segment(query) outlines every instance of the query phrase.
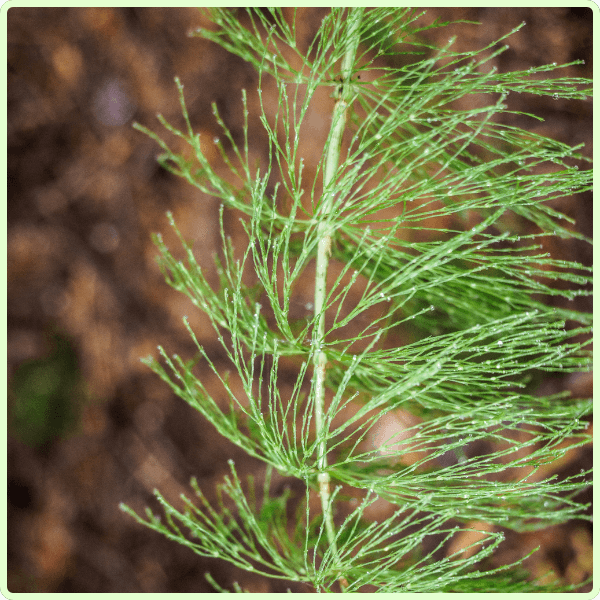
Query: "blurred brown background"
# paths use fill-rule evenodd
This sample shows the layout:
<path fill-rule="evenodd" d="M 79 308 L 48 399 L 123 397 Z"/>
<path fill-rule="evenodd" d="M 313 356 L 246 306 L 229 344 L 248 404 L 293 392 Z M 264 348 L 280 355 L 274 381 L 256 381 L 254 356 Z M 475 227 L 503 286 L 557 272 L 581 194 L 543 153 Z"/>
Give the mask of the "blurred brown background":
<path fill-rule="evenodd" d="M 191 8 L 12 8 L 8 10 L 8 363 L 9 387 L 8 494 L 8 589 L 12 592 L 208 592 L 205 571 L 226 587 L 235 579 L 252 592 L 284 592 L 289 585 L 248 575 L 216 560 L 203 559 L 133 522 L 117 508 L 122 500 L 140 511 L 147 505 L 159 510 L 151 492 L 156 486 L 170 499 L 188 490 L 189 477 L 195 476 L 210 500 L 227 469 L 227 459 L 234 458 L 238 472 L 262 472 L 262 466 L 225 441 L 138 360 L 155 351 L 160 342 L 170 353 L 192 351 L 180 319 L 185 313 L 195 320 L 200 341 L 220 360 L 212 331 L 184 298 L 166 285 L 156 265 L 151 233 L 161 231 L 172 248 L 176 247 L 164 213 L 171 209 L 187 240 L 193 240 L 196 256 L 214 282 L 212 255 L 218 248 L 218 201 L 202 196 L 196 189 L 157 167 L 157 145 L 131 127 L 133 120 L 160 131 L 155 115 L 158 111 L 178 127 L 183 125 L 173 78 L 177 74 L 184 84 L 192 123 L 203 139 L 210 160 L 218 159 L 211 140 L 220 134 L 210 109 L 213 101 L 235 136 L 241 134 L 240 88 L 255 92 L 258 77 L 246 64 L 212 44 L 185 34 L 206 22 L 201 12 Z M 474 49 L 493 41 L 525 20 L 528 27 L 507 41 L 512 48 L 495 61 L 501 71 L 584 58 L 585 66 L 569 68 L 569 75 L 592 77 L 592 11 L 584 8 L 435 8 L 425 18 L 480 20 L 483 26 L 463 25 L 436 33 L 439 44 L 458 33 L 455 49 Z M 578 583 L 591 574 L 591 526 L 579 522 L 537 534 L 508 538 L 499 560 L 510 560 L 542 543 L 542 549 L 528 564 L 537 575 L 552 567 L 565 582 Z M 573 145 L 585 141 L 588 156 L 592 151 L 591 104 L 524 97 L 508 100 L 510 108 L 534 111 L 546 119 L 541 125 L 519 117 L 516 122 Z M 557 207 L 578 220 L 578 228 L 591 236 L 592 195 L 580 195 L 557 203 Z M 578 375 L 544 380 L 541 394 L 570 389 L 578 396 L 591 395 L 591 375 Z M 548 249 L 556 255 L 591 264 L 591 251 L 584 244 L 570 243 Z M 302 9 L 300 35 L 310 40 L 324 14 L 322 9 Z M 576 472 L 591 465 L 591 451 L 583 450 L 555 467 L 557 472 Z M 258 118 L 250 124 L 254 155 L 267 156 Z M 235 240 L 239 232 L 234 215 L 225 224 Z M 305 159 L 313 170 L 320 156 L 318 148 Z M 317 108 L 326 124 L 332 100 Z M 577 306 L 591 311 L 588 299 Z"/>

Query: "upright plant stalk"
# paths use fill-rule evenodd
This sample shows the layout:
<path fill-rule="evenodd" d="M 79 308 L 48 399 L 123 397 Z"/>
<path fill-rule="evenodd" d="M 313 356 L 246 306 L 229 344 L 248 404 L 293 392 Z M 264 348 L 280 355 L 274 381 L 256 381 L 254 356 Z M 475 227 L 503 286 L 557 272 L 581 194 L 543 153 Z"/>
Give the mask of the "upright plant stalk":
<path fill-rule="evenodd" d="M 145 518 L 122 506 L 141 523 L 205 557 L 217 557 L 255 575 L 307 584 L 321 592 L 361 592 L 368 586 L 385 593 L 571 591 L 580 584 L 563 587 L 528 581 L 516 564 L 491 568 L 486 561 L 504 540 L 504 531 L 527 531 L 589 517 L 574 496 L 586 488 L 588 472 L 559 479 L 545 471 L 548 464 L 590 442 L 586 430 L 593 400 L 531 393 L 535 374 L 591 371 L 592 315 L 543 300 L 570 300 L 591 294 L 591 268 L 541 253 L 537 239 L 555 235 L 586 240 L 560 223 L 568 218 L 544 203 L 592 188 L 592 171 L 572 165 L 589 161 L 566 144 L 501 123 L 507 95 L 513 92 L 585 101 L 591 94 L 591 80 L 568 77 L 541 78 L 537 75 L 572 65 L 544 65 L 513 73 L 498 73 L 487 64 L 508 47 L 495 43 L 480 51 L 457 52 L 449 46 L 436 53 L 416 36 L 443 23 L 423 24 L 415 10 L 332 8 L 307 50 L 297 39 L 297 16 L 276 8 L 247 11 L 249 27 L 234 9 L 210 10 L 215 28 L 197 32 L 246 60 L 277 82 L 279 106 L 273 115 L 264 103 L 259 82 L 260 118 L 269 139 L 269 164 L 258 171 L 250 162 L 247 115 L 242 149 L 214 108 L 232 152 L 217 144 L 230 173 L 222 178 L 205 155 L 186 108 L 182 85 L 178 83 L 186 129 L 181 131 L 159 117 L 168 131 L 188 143 L 197 161 L 172 150 L 158 135 L 138 125 L 162 146 L 161 164 L 228 208 L 240 212 L 248 241 L 242 261 L 236 259 L 221 223 L 225 261 L 217 261 L 219 286 L 211 285 L 173 222 L 188 258 L 182 262 L 157 238 L 166 280 L 209 316 L 222 349 L 240 379 L 232 387 L 221 362 L 212 360 L 188 321 L 184 321 L 198 352 L 189 362 L 159 348 L 164 363 L 149 356 L 144 362 L 227 439 L 268 466 L 261 500 L 250 477 L 244 485 L 232 462 L 214 505 L 193 481 L 194 499 L 183 498 L 183 512 L 157 492 L 167 522 L 147 510 Z M 299 140 L 315 91 L 331 85 L 336 76 L 331 128 L 322 157 L 322 192 L 317 168 L 311 182 L 311 211 L 305 209 Z M 284 477 L 316 484 L 320 502 L 314 509 L 309 489 L 291 529 L 289 494 L 271 491 L 272 469 Z M 291 297 L 306 281 L 316 248 L 314 313 L 300 324 L 290 310 Z M 224 387 L 228 409 L 206 388 L 194 369 L 203 360 Z M 334 526 L 334 482 L 353 492 L 345 518 Z M 300 366 L 291 392 L 278 364 L 282 357 L 295 357 Z M 381 499 L 396 508 L 384 521 L 371 521 L 366 509 Z M 383 308 L 381 316 L 347 338 L 344 327 Z M 388 433 L 390 420 L 405 412 L 415 424 Z M 384 347 L 376 347 L 378 337 L 362 352 L 355 349 L 370 339 L 374 327 L 388 338 Z M 292 210 L 278 211 L 277 186 L 284 187 Z M 336 282 L 326 280 L 331 255 L 341 267 Z M 475 93 L 479 98 L 472 109 L 457 108 L 454 103 Z M 406 343 L 393 339 L 396 326 L 410 328 Z M 309 368 L 314 372 L 308 401 L 302 392 Z M 249 288 L 243 276 L 250 266 L 259 281 Z M 347 153 L 340 153 L 344 132 L 352 134 Z M 464 548 L 465 536 L 475 531 L 478 541 Z M 366 73 L 359 89 L 350 79 Z M 472 528 L 474 523 L 486 523 L 484 532 Z M 331 401 L 325 402 L 325 386 L 332 391 Z M 287 59 L 295 52 L 302 64 Z M 207 574 L 214 588 L 225 591 Z"/>
<path fill-rule="evenodd" d="M 331 222 L 330 215 L 335 193 L 331 186 L 337 171 L 341 147 L 341 141 L 345 126 L 347 109 L 351 100 L 352 88 L 351 80 L 352 68 L 360 39 L 358 33 L 364 9 L 358 8 L 349 12 L 348 47 L 343 58 L 341 68 L 341 84 L 336 92 L 336 101 L 333 111 L 331 130 L 324 168 L 323 183 L 323 199 L 321 207 L 323 218 L 319 224 L 318 233 L 319 238 L 316 269 L 314 302 L 315 312 L 318 317 L 312 345 L 316 348 L 314 359 L 315 413 L 317 439 L 321 440 L 318 445 L 318 473 L 319 491 L 328 541 L 333 552 L 337 556 L 330 487 L 330 479 L 327 469 L 327 444 L 324 433 L 324 423 L 325 377 L 327 357 L 323 349 L 325 330 L 325 304 L 328 261 L 331 250 Z M 340 583 L 343 589 L 346 583 L 341 577 Z"/>

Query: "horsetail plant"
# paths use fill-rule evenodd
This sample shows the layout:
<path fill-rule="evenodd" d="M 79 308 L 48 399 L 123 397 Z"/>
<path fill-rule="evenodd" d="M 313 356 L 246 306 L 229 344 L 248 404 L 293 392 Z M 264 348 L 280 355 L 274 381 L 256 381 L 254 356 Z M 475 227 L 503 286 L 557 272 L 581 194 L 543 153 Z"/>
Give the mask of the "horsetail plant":
<path fill-rule="evenodd" d="M 589 80 L 544 76 L 562 66 L 544 66 L 503 74 L 489 65 L 506 47 L 497 42 L 476 53 L 433 48 L 418 37 L 424 30 L 446 24 L 420 25 L 421 12 L 404 8 L 332 8 L 308 49 L 297 47 L 295 11 L 248 9 L 245 22 L 234 9 L 209 9 L 215 28 L 196 32 L 252 64 L 258 72 L 259 118 L 269 139 L 268 164 L 251 165 L 248 130 L 248 95 L 243 91 L 244 135 L 240 141 L 214 110 L 230 149 L 218 146 L 231 177 L 222 177 L 207 159 L 188 116 L 181 82 L 177 82 L 186 127 L 182 132 L 159 116 L 163 125 L 193 149 L 193 160 L 176 153 L 156 134 L 138 125 L 162 146 L 162 165 L 221 202 L 222 259 L 217 262 L 220 286 L 213 290 L 181 233 L 186 263 L 176 260 L 158 235 L 159 257 L 168 282 L 207 314 L 241 384 L 236 388 L 202 347 L 186 318 L 185 323 L 198 351 L 189 362 L 160 350 L 164 363 L 148 357 L 145 362 L 225 437 L 267 466 L 263 494 L 258 499 L 252 482 L 243 483 L 234 466 L 220 489 L 220 506 L 211 505 L 193 480 L 195 503 L 184 497 L 185 511 L 177 510 L 157 491 L 167 516 L 165 524 L 148 509 L 146 519 L 123 507 L 140 522 L 206 557 L 219 557 L 240 568 L 269 577 L 304 583 L 320 592 L 494 592 L 559 590 L 525 575 L 519 563 L 500 567 L 489 560 L 508 530 L 528 531 L 586 516 L 575 496 L 589 485 L 587 472 L 564 478 L 547 475 L 547 464 L 589 441 L 584 418 L 591 413 L 591 400 L 535 393 L 537 375 L 590 370 L 591 315 L 548 300 L 590 295 L 591 269 L 542 253 L 540 242 L 548 236 L 591 241 L 571 229 L 572 222 L 547 202 L 591 189 L 591 170 L 572 165 L 587 160 L 566 144 L 503 123 L 508 95 L 515 92 L 584 100 L 590 96 Z M 307 182 L 301 139 L 311 134 L 306 115 L 323 87 L 331 92 L 331 124 L 318 167 Z M 288 495 L 273 496 L 269 485 L 273 471 L 305 483 L 296 522 L 289 522 Z M 240 215 L 248 242 L 239 260 L 222 224 L 224 210 Z M 224 410 L 193 371 L 199 363 L 212 369 L 221 382 L 229 404 Z M 314 289 L 313 311 L 301 321 L 290 316 L 299 290 Z M 478 523 L 488 524 L 470 547 L 452 550 L 455 538 Z M 273 118 L 264 104 L 267 86 L 276 83 L 278 108 Z M 297 376 L 292 385 L 282 385 L 280 364 L 295 365 Z M 374 502 L 392 507 L 380 523 L 369 517 Z M 387 434 L 386 423 L 397 415 L 405 425 Z"/>

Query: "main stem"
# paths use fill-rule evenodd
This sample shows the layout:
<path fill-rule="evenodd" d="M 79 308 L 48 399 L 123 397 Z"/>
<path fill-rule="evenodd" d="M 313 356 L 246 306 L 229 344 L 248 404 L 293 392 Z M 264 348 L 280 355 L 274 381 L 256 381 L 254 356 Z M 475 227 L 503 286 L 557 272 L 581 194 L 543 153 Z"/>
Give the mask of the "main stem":
<path fill-rule="evenodd" d="M 337 549 L 330 489 L 330 479 L 327 469 L 327 445 L 324 419 L 325 409 L 325 374 L 327 358 L 323 348 L 325 333 L 325 308 L 327 273 L 332 237 L 332 224 L 331 213 L 335 194 L 330 185 L 337 172 L 341 147 L 341 141 L 345 126 L 347 109 L 351 100 L 352 90 L 351 78 L 353 66 L 359 42 L 358 30 L 363 16 L 364 8 L 350 9 L 348 17 L 348 46 L 342 60 L 341 73 L 342 81 L 337 93 L 337 100 L 334 107 L 328 148 L 325 160 L 323 182 L 324 197 L 321 206 L 321 217 L 318 229 L 319 239 L 316 268 L 314 305 L 317 318 L 317 324 L 313 339 L 316 349 L 314 360 L 315 396 L 315 415 L 317 439 L 321 440 L 318 445 L 317 456 L 319 490 L 327 537 L 332 553 L 337 557 Z M 339 582 L 343 591 L 348 585 L 341 572 Z"/>

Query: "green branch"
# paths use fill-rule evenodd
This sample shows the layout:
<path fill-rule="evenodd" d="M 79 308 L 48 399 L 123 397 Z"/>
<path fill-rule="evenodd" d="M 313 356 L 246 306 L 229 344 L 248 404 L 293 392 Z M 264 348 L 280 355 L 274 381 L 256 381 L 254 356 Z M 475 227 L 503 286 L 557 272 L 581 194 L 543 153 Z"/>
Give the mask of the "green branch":
<path fill-rule="evenodd" d="M 573 100 L 586 99 L 590 81 L 568 77 L 539 77 L 560 68 L 552 65 L 501 75 L 485 64 L 505 48 L 492 43 L 493 52 L 437 50 L 418 40 L 420 32 L 443 24 L 421 24 L 419 10 L 385 8 L 333 9 L 321 22 L 308 50 L 296 37 L 296 13 L 274 8 L 248 11 L 247 19 L 231 8 L 210 10 L 216 29 L 200 33 L 253 64 L 259 72 L 259 117 L 269 142 L 268 164 L 250 165 L 248 118 L 244 118 L 243 136 L 233 135 L 216 113 L 228 144 L 217 146 L 229 175 L 205 156 L 178 82 L 185 132 L 160 119 L 169 132 L 187 144 L 191 152 L 174 152 L 159 136 L 140 127 L 162 146 L 161 164 L 219 202 L 223 261 L 217 261 L 218 284 L 209 283 L 189 245 L 178 232 L 186 259 L 174 256 L 158 236 L 160 263 L 168 283 L 208 316 L 222 349 L 218 359 L 208 353 L 186 320 L 196 355 L 189 361 L 160 349 L 161 360 L 144 360 L 171 388 L 234 445 L 268 466 L 262 494 L 256 495 L 252 478 L 242 481 L 233 466 L 213 503 L 193 484 L 196 494 L 179 510 L 157 493 L 166 514 L 166 523 L 151 513 L 137 520 L 204 557 L 218 557 L 253 574 L 304 583 L 321 592 L 360 592 L 370 585 L 382 592 L 535 592 L 564 590 L 530 581 L 513 564 L 491 569 L 487 560 L 508 531 L 522 532 L 588 517 L 577 497 L 588 485 L 586 472 L 560 479 L 552 474 L 552 463 L 589 445 L 588 421 L 593 401 L 563 393 L 543 397 L 535 387 L 545 373 L 561 374 L 591 371 L 591 317 L 568 302 L 591 293 L 591 268 L 545 254 L 549 237 L 588 241 L 548 201 L 591 189 L 592 174 L 578 148 L 506 124 L 505 96 L 512 90 Z M 303 124 L 318 90 L 335 86 L 329 135 L 321 157 L 304 170 L 300 139 L 311 129 Z M 272 493 L 269 473 L 306 482 L 294 523 L 290 523 L 291 491 Z M 225 232 L 224 210 L 239 211 L 248 240 L 239 260 Z M 294 319 L 292 307 L 298 289 L 310 286 L 314 277 L 314 313 Z M 388 501 L 391 514 L 379 523 L 369 519 L 370 505 Z M 473 522 L 486 523 L 468 549 L 458 543 Z M 218 397 L 198 376 L 209 369 L 222 387 Z M 274 76 L 279 96 L 271 103 L 261 85 Z M 336 259 L 336 280 L 328 276 L 330 256 Z M 333 479 L 353 496 L 346 503 Z M 342 136 L 348 136 L 348 152 L 341 153 Z M 255 278 L 252 287 L 243 283 L 251 270 Z M 304 393 L 312 367 L 311 391 Z M 316 255 L 316 273 L 307 268 Z M 296 360 L 295 382 L 288 378 Z M 346 517 L 334 522 L 334 509 Z"/>

